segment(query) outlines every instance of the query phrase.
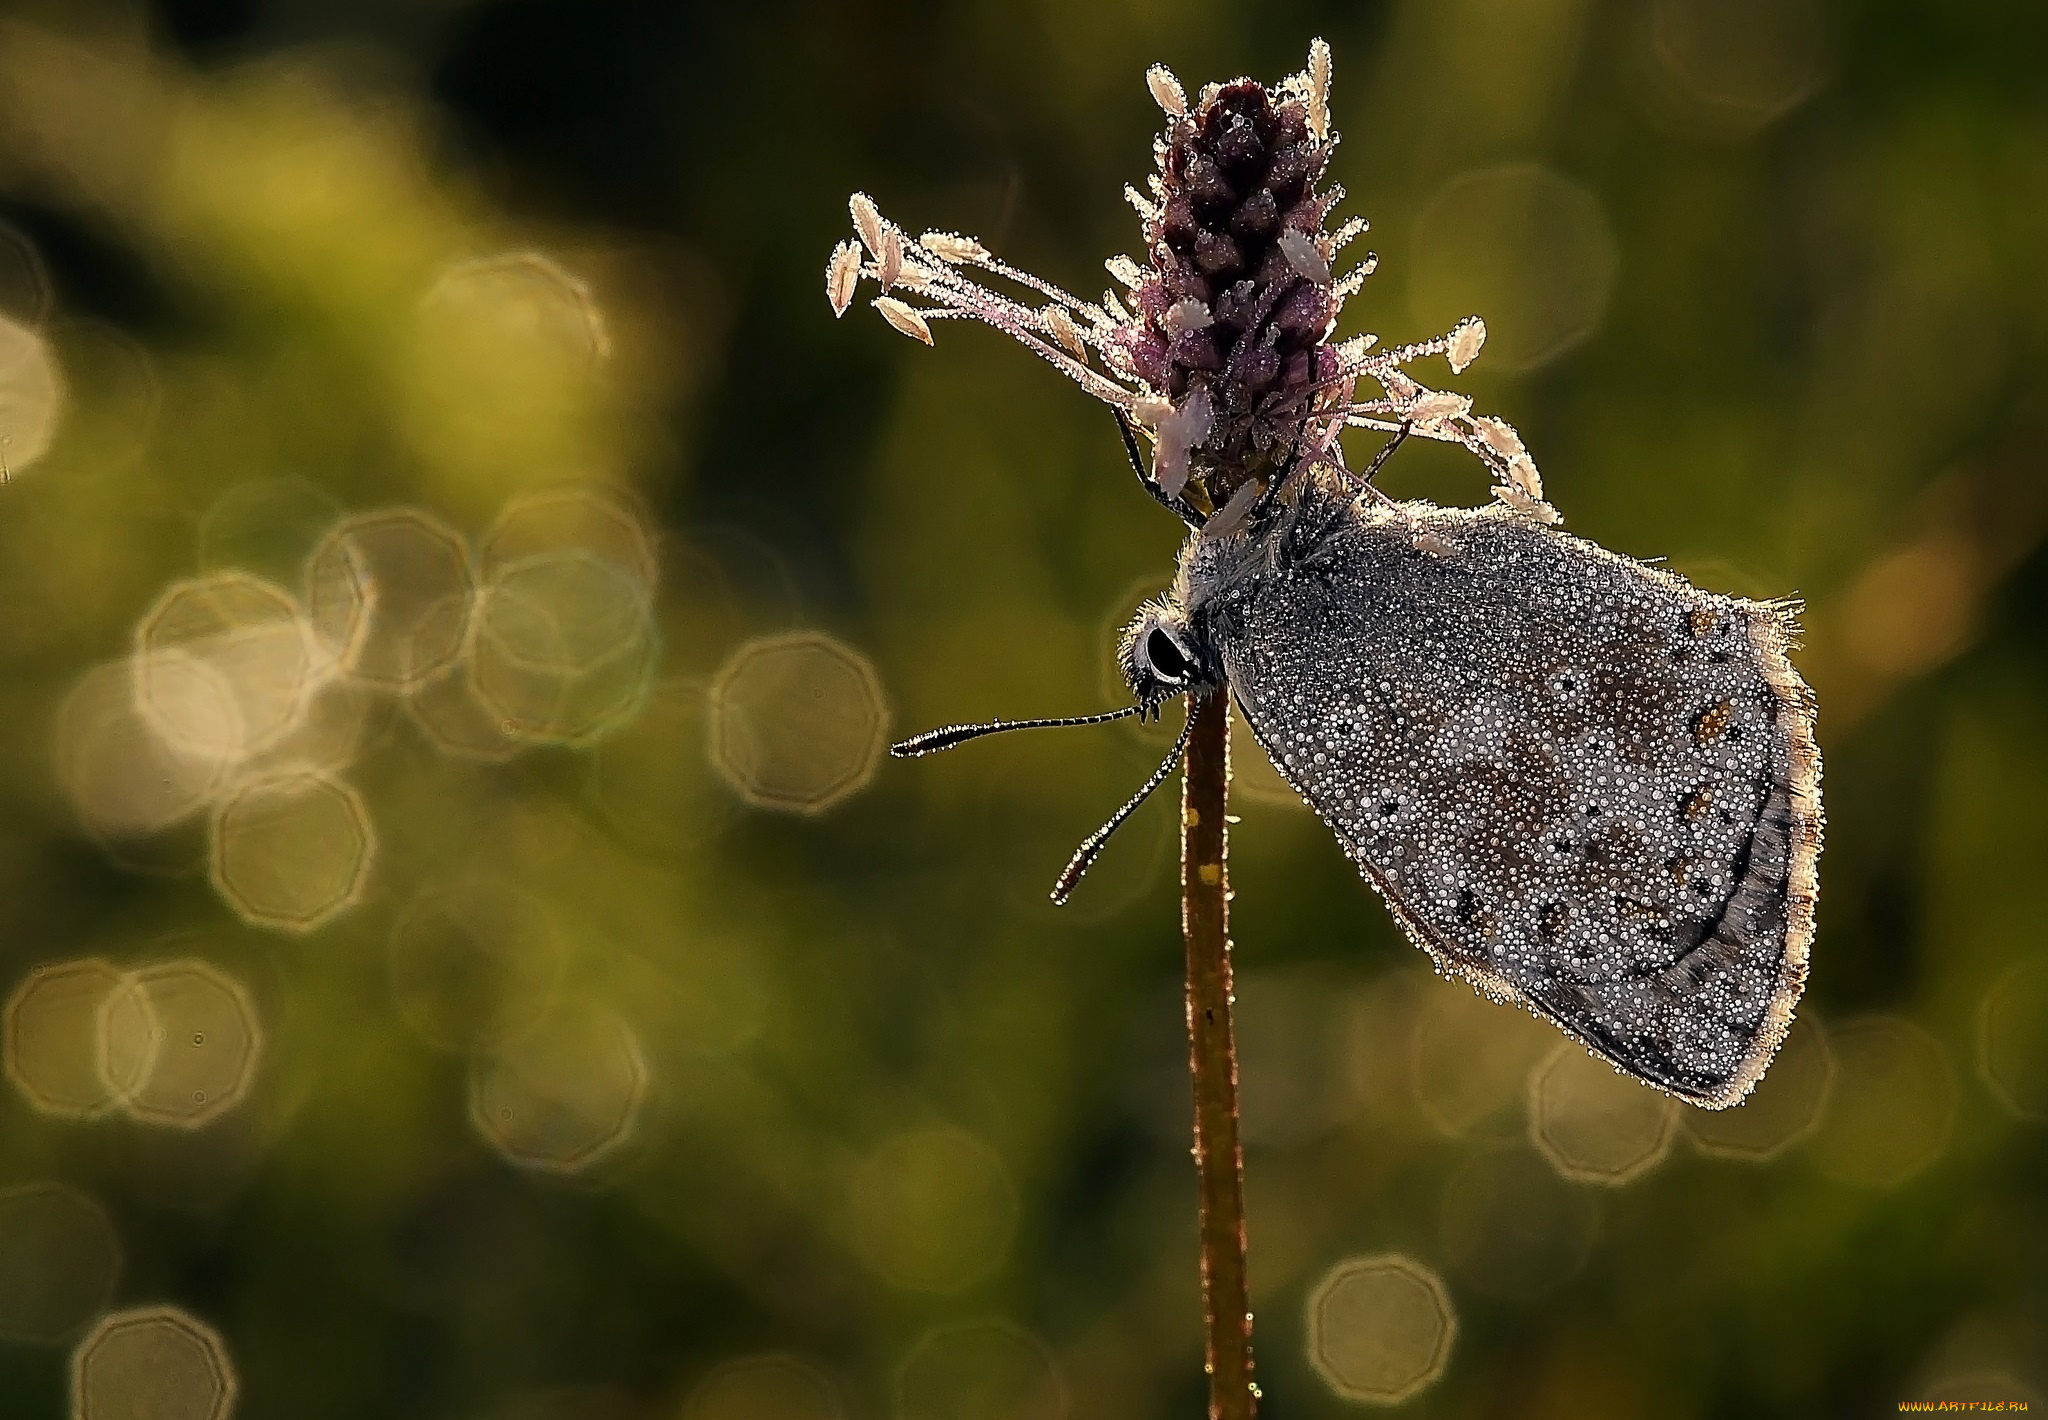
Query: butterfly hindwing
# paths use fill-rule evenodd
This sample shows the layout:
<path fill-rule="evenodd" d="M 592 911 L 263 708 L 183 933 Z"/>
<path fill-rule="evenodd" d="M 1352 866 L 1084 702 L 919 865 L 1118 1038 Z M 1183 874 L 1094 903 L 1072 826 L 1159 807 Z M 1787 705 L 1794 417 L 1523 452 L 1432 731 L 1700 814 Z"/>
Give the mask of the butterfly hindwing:
<path fill-rule="evenodd" d="M 1315 493 L 1330 504 L 1295 518 L 1315 535 L 1278 538 L 1266 564 L 1216 597 L 1207 611 L 1228 679 L 1251 727 L 1282 773 L 1325 820 L 1419 946 L 1490 994 L 1522 1001 L 1631 1073 L 1701 1104 L 1722 1106 L 1741 1098 L 1777 1049 L 1804 981 L 1821 825 L 1810 697 L 1784 654 L 1794 629 L 1785 608 L 1706 593 L 1678 578 L 1495 508 L 1473 511 L 1407 504 L 1408 514 Z M 1449 547 L 1418 552 L 1411 516 Z"/>

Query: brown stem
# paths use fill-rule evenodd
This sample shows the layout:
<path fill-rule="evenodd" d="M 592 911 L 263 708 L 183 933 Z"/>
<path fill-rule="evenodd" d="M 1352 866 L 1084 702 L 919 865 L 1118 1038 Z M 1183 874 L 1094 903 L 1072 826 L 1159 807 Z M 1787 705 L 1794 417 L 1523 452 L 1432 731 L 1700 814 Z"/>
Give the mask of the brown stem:
<path fill-rule="evenodd" d="M 1220 684 L 1212 693 L 1192 700 L 1193 727 L 1186 755 L 1182 819 L 1182 893 L 1190 1054 L 1194 1101 L 1194 1151 L 1199 1183 L 1199 1222 L 1205 1315 L 1205 1361 L 1210 1380 L 1209 1420 L 1252 1420 L 1256 1412 L 1247 1272 L 1237 1069 L 1232 1024 L 1232 974 L 1227 922 L 1228 689 Z"/>

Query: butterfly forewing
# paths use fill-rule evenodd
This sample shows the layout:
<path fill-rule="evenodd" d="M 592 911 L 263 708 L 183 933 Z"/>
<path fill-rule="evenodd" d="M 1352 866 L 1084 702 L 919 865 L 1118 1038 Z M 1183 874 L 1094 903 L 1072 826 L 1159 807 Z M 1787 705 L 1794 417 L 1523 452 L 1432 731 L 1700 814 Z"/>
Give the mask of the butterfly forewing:
<path fill-rule="evenodd" d="M 1211 629 L 1247 721 L 1284 776 L 1322 816 L 1417 944 L 1491 994 L 1523 1001 L 1629 1072 L 1704 1105 L 1727 1105 L 1745 1094 L 1781 1040 L 1804 980 L 1821 818 L 1809 696 L 1784 655 L 1793 629 L 1787 609 L 1706 593 L 1673 576 L 1495 508 L 1476 512 L 1409 505 L 1405 515 L 1347 499 L 1301 513 L 1255 575 L 1235 579 L 1210 607 Z M 1418 552 L 1415 519 L 1449 546 Z"/>

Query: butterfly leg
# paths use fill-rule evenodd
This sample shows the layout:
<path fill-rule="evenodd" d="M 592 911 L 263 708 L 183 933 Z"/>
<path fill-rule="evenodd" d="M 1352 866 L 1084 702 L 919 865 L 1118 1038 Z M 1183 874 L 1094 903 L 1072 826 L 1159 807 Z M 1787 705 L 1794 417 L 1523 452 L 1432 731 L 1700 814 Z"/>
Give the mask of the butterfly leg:
<path fill-rule="evenodd" d="M 1112 406 L 1112 412 L 1117 420 L 1127 456 L 1141 484 L 1154 499 L 1178 517 L 1191 528 L 1199 530 L 1207 519 L 1183 498 L 1167 494 L 1154 477 L 1144 461 L 1134 430 L 1127 415 L 1119 408 Z"/>
<path fill-rule="evenodd" d="M 1396 502 L 1376 486 L 1376 478 L 1397 449 L 1412 433 L 1412 423 L 1404 420 L 1389 440 L 1382 446 L 1368 466 L 1357 476 L 1366 488 L 1387 504 Z"/>

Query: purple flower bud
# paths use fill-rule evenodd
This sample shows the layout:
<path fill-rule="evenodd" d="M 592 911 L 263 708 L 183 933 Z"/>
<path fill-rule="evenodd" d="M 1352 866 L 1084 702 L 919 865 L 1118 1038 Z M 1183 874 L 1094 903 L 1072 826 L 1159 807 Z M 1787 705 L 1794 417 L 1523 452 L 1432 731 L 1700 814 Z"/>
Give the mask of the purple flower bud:
<path fill-rule="evenodd" d="M 1243 270 L 1244 259 L 1242 250 L 1226 236 L 1205 230 L 1197 230 L 1194 241 L 1194 259 L 1199 269 L 1210 276 L 1227 278 Z"/>
<path fill-rule="evenodd" d="M 1121 328 L 1112 338 L 1125 355 L 1136 374 L 1150 384 L 1157 386 L 1164 383 L 1168 370 L 1166 340 L 1158 332 L 1142 325 Z"/>
<path fill-rule="evenodd" d="M 1212 211 L 1236 202 L 1238 194 L 1224 175 L 1220 166 L 1208 157 L 1196 154 L 1187 163 L 1186 188 L 1190 196 L 1199 207 Z"/>
<path fill-rule="evenodd" d="M 1271 189 L 1261 188 L 1238 206 L 1229 219 L 1229 228 L 1233 234 L 1243 239 L 1258 240 L 1269 239 L 1279 228 L 1280 209 Z"/>
<path fill-rule="evenodd" d="M 1209 330 L 1185 330 L 1173 339 L 1169 354 L 1175 365 L 1206 372 L 1222 370 L 1224 362 L 1215 340 Z"/>
<path fill-rule="evenodd" d="M 1298 142 L 1281 149 L 1275 154 L 1267 174 L 1267 184 L 1281 207 L 1290 208 L 1301 198 L 1306 188 L 1310 167 L 1309 149 Z"/>
<path fill-rule="evenodd" d="M 1328 323 L 1330 302 L 1325 289 L 1308 282 L 1304 282 L 1280 303 L 1272 322 L 1284 335 L 1297 341 L 1319 339 Z"/>
<path fill-rule="evenodd" d="M 1280 372 L 1281 362 L 1279 355 L 1270 345 L 1261 344 L 1247 351 L 1242 351 L 1233 361 L 1240 361 L 1241 381 L 1245 387 L 1254 392 L 1262 392 L 1276 382 Z"/>

